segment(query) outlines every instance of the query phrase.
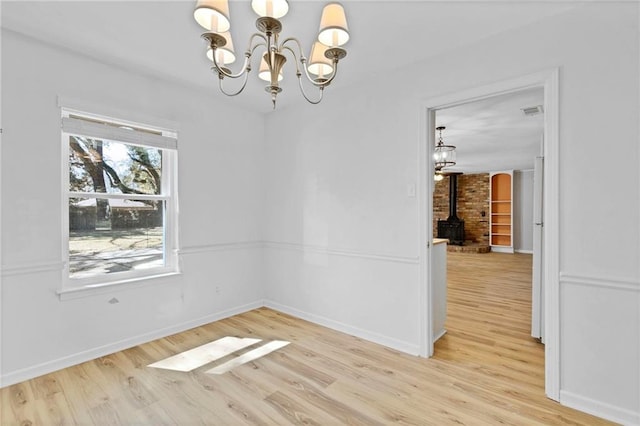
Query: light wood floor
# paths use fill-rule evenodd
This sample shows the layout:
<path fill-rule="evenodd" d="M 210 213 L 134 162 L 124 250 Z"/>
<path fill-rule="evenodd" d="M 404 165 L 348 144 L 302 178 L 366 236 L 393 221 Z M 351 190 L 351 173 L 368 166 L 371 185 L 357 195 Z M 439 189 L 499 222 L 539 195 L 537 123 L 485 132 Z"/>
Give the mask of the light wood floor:
<path fill-rule="evenodd" d="M 290 424 L 313 425 L 352 425 L 537 424 L 588 425 L 607 424 L 598 419 L 561 406 L 547 399 L 543 393 L 543 347 L 529 337 L 531 258 L 526 255 L 449 253 L 449 296 L 447 334 L 437 343 L 435 357 L 427 360 L 407 355 L 264 308 L 149 343 L 32 380 L 1 389 L 1 425 L 42 425 L 65 424 L 96 425 L 283 425 Z M 149 368 L 148 364 L 225 336 L 254 337 L 273 340 L 289 340 L 291 345 L 218 376 L 205 374 L 211 364 L 187 373 Z"/>

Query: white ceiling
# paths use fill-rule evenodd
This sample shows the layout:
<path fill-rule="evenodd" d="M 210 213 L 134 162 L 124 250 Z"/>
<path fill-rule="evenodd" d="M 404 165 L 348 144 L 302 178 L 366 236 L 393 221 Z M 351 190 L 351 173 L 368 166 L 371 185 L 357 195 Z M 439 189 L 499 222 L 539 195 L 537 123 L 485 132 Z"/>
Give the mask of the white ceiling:
<path fill-rule="evenodd" d="M 264 113 L 271 111 L 270 96 L 261 88 L 266 84 L 253 75 L 244 93 L 227 100 L 217 89 L 217 77 L 210 72 L 210 63 L 205 57 L 205 44 L 199 37 L 203 31 L 191 16 L 196 1 L 4 1 L 0 2 L 3 27 L 129 70 L 209 91 L 211 95 L 246 109 Z M 357 84 L 363 74 L 371 77 L 372 69 L 381 78 L 388 72 L 507 30 L 532 23 L 575 7 L 579 3 L 517 0 L 508 1 L 375 1 L 343 0 L 352 37 L 347 45 L 348 55 L 340 64 L 340 76 L 326 91 L 325 97 L 347 85 Z M 520 107 L 542 104 L 541 91 L 520 93 L 439 111 L 437 115 L 438 123 L 448 127 L 443 134 L 445 142 L 458 146 L 458 165 L 452 169 L 467 172 L 506 169 L 527 169 L 532 167 L 541 135 L 542 117 L 522 117 Z M 316 36 L 322 8 L 327 1 L 291 1 L 289 14 L 283 18 L 283 37 L 297 36 L 307 50 Z M 255 17 L 248 0 L 230 0 L 230 11 L 236 56 L 242 58 L 249 35 L 255 31 Z M 278 98 L 278 108 L 302 102 L 290 64 L 286 64 L 283 91 Z"/>
<path fill-rule="evenodd" d="M 209 90 L 214 97 L 223 97 L 217 90 L 217 77 L 210 72 L 210 63 L 204 56 L 205 46 L 199 35 L 203 32 L 192 16 L 195 1 L 2 1 L 2 27 L 88 55 L 102 61 L 147 74 Z M 375 71 L 381 78 L 387 72 L 506 30 L 536 22 L 548 16 L 560 13 L 576 6 L 575 2 L 559 2 L 516 0 L 508 1 L 373 1 L 343 0 L 352 37 L 347 45 L 348 55 L 340 64 L 340 76 L 326 91 L 327 96 Z M 309 49 L 317 31 L 322 8 L 327 1 L 290 1 L 290 13 L 283 18 L 283 37 L 294 36 L 299 38 L 305 49 Z M 230 5 L 233 38 L 237 56 L 241 58 L 250 34 L 255 32 L 255 17 L 248 0 L 231 0 Z M 266 113 L 271 110 L 269 96 L 262 89 L 263 83 L 253 74 L 244 93 L 230 101 L 244 108 Z M 291 65 L 287 63 L 285 70 L 284 92 L 279 95 L 278 106 L 286 106 L 301 102 Z"/>
<path fill-rule="evenodd" d="M 493 97 L 478 101 L 436 111 L 436 126 L 445 126 L 442 135 L 444 144 L 456 146 L 456 165 L 445 170 L 468 173 L 510 170 L 533 170 L 534 158 L 539 155 L 544 127 L 544 113 L 528 116 L 523 113 L 522 108 L 533 107 L 544 104 L 543 88 L 535 88 Z"/>

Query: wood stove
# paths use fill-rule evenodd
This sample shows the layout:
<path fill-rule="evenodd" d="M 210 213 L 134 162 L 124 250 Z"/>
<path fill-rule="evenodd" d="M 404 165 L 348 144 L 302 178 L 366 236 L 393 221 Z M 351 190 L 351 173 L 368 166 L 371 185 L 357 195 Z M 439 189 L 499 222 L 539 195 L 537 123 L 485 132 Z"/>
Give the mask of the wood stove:
<path fill-rule="evenodd" d="M 465 239 L 464 228 L 464 220 L 459 219 L 457 216 L 457 176 L 463 173 L 448 173 L 449 179 L 449 217 L 445 220 L 438 220 L 437 227 L 437 237 L 448 239 L 450 244 L 455 245 L 463 245 Z"/>

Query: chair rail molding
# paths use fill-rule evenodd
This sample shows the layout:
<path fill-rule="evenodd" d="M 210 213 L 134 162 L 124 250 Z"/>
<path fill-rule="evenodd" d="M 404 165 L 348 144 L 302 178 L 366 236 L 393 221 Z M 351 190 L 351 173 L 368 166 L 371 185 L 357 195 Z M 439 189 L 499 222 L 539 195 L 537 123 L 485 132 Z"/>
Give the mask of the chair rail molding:
<path fill-rule="evenodd" d="M 640 293 L 640 280 L 628 278 L 609 278 L 594 276 L 572 274 L 561 272 L 560 275 L 560 284 L 569 284 L 595 287 L 612 289 L 636 292 Z"/>
<path fill-rule="evenodd" d="M 61 272 L 65 265 L 65 261 L 57 261 L 30 262 L 2 265 L 0 268 L 2 276 L 11 276 L 33 274 L 38 273 Z"/>
<path fill-rule="evenodd" d="M 290 250 L 304 252 L 310 252 L 327 255 L 347 257 L 352 257 L 397 263 L 412 264 L 419 264 L 419 256 L 402 256 L 359 250 L 354 250 L 334 248 L 314 245 L 295 243 L 271 241 L 264 241 L 264 247 L 269 248 L 283 250 Z"/>
<path fill-rule="evenodd" d="M 202 245 L 186 246 L 178 250 L 178 255 L 189 255 L 210 252 L 233 250 L 263 248 L 263 241 L 253 240 L 255 241 L 246 241 L 232 242 L 218 243 Z"/>

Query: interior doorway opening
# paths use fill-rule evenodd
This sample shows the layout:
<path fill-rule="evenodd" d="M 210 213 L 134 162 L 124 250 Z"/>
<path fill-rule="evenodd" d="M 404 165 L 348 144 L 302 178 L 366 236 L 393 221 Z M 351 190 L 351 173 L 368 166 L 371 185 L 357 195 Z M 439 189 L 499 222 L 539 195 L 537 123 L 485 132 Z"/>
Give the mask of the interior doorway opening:
<path fill-rule="evenodd" d="M 458 360 L 463 353 L 474 352 L 473 359 L 480 360 L 498 357 L 507 364 L 515 360 L 508 368 L 517 372 L 521 357 L 528 357 L 530 365 L 539 365 L 530 375 L 543 373 L 543 347 L 533 337 L 532 318 L 540 318 L 540 314 L 532 312 L 533 277 L 540 277 L 540 262 L 533 262 L 533 257 L 539 258 L 541 246 L 534 244 L 535 225 L 533 219 L 535 193 L 534 182 L 542 171 L 534 166 L 542 154 L 544 122 L 544 90 L 539 86 L 436 110 L 435 117 L 438 145 L 442 145 L 442 129 L 448 129 L 447 147 L 457 150 L 454 161 L 441 168 L 436 161 L 433 196 L 433 238 L 447 239 L 445 256 L 438 254 L 440 265 L 432 262 L 433 269 L 446 268 L 433 282 L 435 290 L 434 304 L 445 304 L 435 310 L 445 318 L 438 318 L 439 329 L 435 330 L 434 358 Z M 444 251 L 444 245 L 433 250 Z"/>
<path fill-rule="evenodd" d="M 557 232 L 557 204 L 549 201 L 557 199 L 558 191 L 557 177 L 558 129 L 558 70 L 551 70 L 491 85 L 473 89 L 429 100 L 424 104 L 423 137 L 424 144 L 421 148 L 421 185 L 424 190 L 425 198 L 420 205 L 423 210 L 422 235 L 424 260 L 421 265 L 424 286 L 423 299 L 424 326 L 422 336 L 422 348 L 424 356 L 432 356 L 434 352 L 434 343 L 439 334 L 434 328 L 439 320 L 433 316 L 438 314 L 439 309 L 436 302 L 438 294 L 434 279 L 438 275 L 436 265 L 436 247 L 433 243 L 434 212 L 432 195 L 435 187 L 434 178 L 434 166 L 431 160 L 436 139 L 435 128 L 443 123 L 438 122 L 436 114 L 450 108 L 474 103 L 478 101 L 497 102 L 504 96 L 535 89 L 542 90 L 544 100 L 540 106 L 545 111 L 543 133 L 545 144 L 541 151 L 538 144 L 538 153 L 544 155 L 546 163 L 543 190 L 545 228 L 540 233 L 545 236 L 540 250 L 545 268 L 540 275 L 543 279 L 545 289 L 544 296 L 545 309 L 543 314 L 546 343 L 543 360 L 545 394 L 552 399 L 558 400 L 559 393 L 558 318 L 558 274 L 557 253 L 558 249 Z M 499 160 L 508 155 L 497 156 L 495 152 L 502 152 L 494 148 L 491 152 L 495 171 L 511 166 L 501 166 Z M 512 241 L 509 242 L 514 251 L 517 237 L 513 233 L 512 223 Z M 489 239 L 491 243 L 491 220 L 489 219 Z M 460 159 L 463 151 L 459 151 L 457 155 Z M 522 105 L 523 109 L 532 105 Z"/>

